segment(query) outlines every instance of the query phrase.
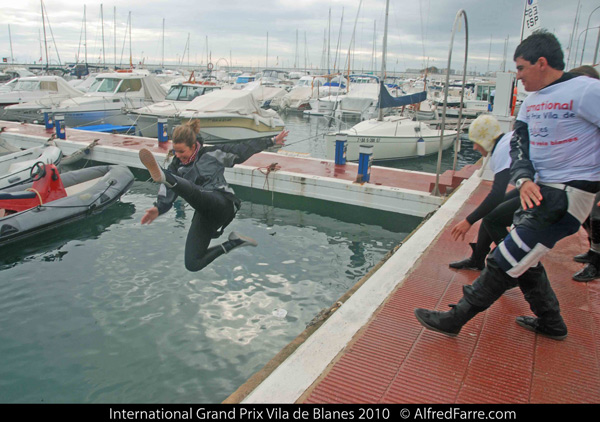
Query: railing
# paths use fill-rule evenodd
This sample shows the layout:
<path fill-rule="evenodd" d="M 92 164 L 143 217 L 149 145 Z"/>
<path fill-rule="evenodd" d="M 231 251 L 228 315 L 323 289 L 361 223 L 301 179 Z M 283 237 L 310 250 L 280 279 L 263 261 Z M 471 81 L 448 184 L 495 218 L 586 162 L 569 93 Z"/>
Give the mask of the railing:
<path fill-rule="evenodd" d="M 439 185 L 439 181 L 441 169 L 441 163 L 443 148 L 443 137 L 446 121 L 446 114 L 450 72 L 451 64 L 452 52 L 455 34 L 461 15 L 464 17 L 465 29 L 465 47 L 464 64 L 462 86 L 458 119 L 457 132 L 457 136 L 454 148 L 455 151 L 454 156 L 453 170 L 455 170 L 457 161 L 458 143 L 460 139 L 460 123 L 462 119 L 463 103 L 467 70 L 468 44 L 468 24 L 466 12 L 461 8 L 457 13 L 454 23 L 451 37 L 448 58 L 448 63 L 446 77 L 446 81 L 444 89 L 444 102 L 442 116 L 442 121 L 440 133 L 440 137 L 435 186 L 432 192 L 433 196 L 440 196 Z"/>

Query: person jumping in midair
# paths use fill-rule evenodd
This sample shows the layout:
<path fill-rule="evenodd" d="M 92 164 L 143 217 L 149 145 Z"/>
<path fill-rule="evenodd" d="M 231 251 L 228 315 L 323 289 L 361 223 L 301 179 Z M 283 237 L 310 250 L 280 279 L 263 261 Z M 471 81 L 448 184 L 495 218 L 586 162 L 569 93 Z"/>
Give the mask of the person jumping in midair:
<path fill-rule="evenodd" d="M 235 144 L 227 144 L 216 146 L 204 146 L 197 136 L 201 126 L 197 119 L 174 128 L 172 139 L 174 158 L 167 169 L 161 169 L 150 150 L 141 148 L 139 155 L 142 164 L 148 169 L 153 180 L 161 184 L 155 205 L 147 210 L 141 220 L 141 224 L 149 224 L 172 207 L 174 201 L 179 196 L 186 200 L 195 210 L 185 247 L 185 266 L 188 271 L 199 271 L 223 254 L 242 246 L 257 246 L 257 241 L 231 231 L 227 241 L 209 248 L 211 239 L 220 237 L 226 227 L 234 218 L 240 207 L 241 202 L 226 181 L 224 175 L 224 169 L 246 161 L 253 155 L 275 144 L 283 145 L 289 131 L 283 131 L 271 139 L 257 139 Z"/>

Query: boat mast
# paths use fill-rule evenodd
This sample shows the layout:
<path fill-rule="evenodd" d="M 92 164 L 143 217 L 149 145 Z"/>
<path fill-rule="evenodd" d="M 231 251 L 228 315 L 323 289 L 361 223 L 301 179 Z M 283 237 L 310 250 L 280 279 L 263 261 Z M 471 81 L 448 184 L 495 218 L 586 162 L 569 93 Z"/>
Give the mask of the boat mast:
<path fill-rule="evenodd" d="M 87 67 L 88 60 L 87 49 L 87 26 L 86 9 L 86 5 L 84 5 L 84 52 L 86 67 Z"/>
<path fill-rule="evenodd" d="M 102 45 L 103 62 L 103 66 L 106 67 L 105 51 L 104 34 L 103 12 L 103 4 L 100 5 L 101 23 Z"/>
<path fill-rule="evenodd" d="M 116 68 L 117 58 L 117 44 L 116 39 L 117 41 L 116 32 L 116 5 L 113 10 L 114 12 L 113 33 L 114 31 L 114 68 Z"/>
<path fill-rule="evenodd" d="M 164 43 L 165 25 L 165 18 L 163 18 L 162 29 L 162 53 L 161 66 L 164 70 Z"/>
<path fill-rule="evenodd" d="M 47 72 L 49 68 L 48 57 L 48 49 L 46 35 L 45 18 L 43 0 L 40 0 L 41 5 L 42 19 L 44 35 L 44 40 L 46 59 L 46 70 Z"/>
<path fill-rule="evenodd" d="M 387 0 L 386 3 L 385 19 L 384 24 L 384 35 L 383 39 L 382 60 L 381 78 L 380 85 L 379 102 L 381 106 L 381 90 L 385 89 L 386 61 L 387 39 L 388 26 L 389 6 L 389 0 Z M 383 110 L 380 105 L 378 113 L 378 121 L 383 121 Z"/>
<path fill-rule="evenodd" d="M 12 39 L 11 35 L 10 24 L 8 24 L 8 29 L 9 39 L 11 55 L 11 63 L 14 63 L 14 59 L 12 43 Z"/>
<path fill-rule="evenodd" d="M 132 30 L 131 11 L 129 13 L 129 38 L 130 56 L 130 68 L 133 69 L 132 54 L 132 38 L 131 34 Z"/>

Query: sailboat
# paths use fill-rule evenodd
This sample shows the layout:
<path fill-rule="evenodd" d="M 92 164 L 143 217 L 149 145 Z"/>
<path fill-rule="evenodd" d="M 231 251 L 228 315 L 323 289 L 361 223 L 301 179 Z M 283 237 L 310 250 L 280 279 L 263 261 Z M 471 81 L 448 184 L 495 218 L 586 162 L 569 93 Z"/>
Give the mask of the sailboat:
<path fill-rule="evenodd" d="M 426 91 L 399 97 L 392 97 L 384 84 L 386 68 L 385 64 L 386 56 L 389 4 L 389 0 L 387 0 L 386 5 L 383 47 L 382 74 L 379 83 L 379 116 L 361 122 L 349 129 L 337 133 L 333 132 L 325 135 L 326 149 L 326 156 L 330 159 L 335 159 L 335 143 L 340 134 L 345 136 L 347 141 L 346 159 L 350 161 L 357 161 L 359 157 L 359 145 L 373 145 L 373 160 L 391 160 L 426 155 L 438 152 L 441 130 L 435 129 L 423 122 L 400 116 L 391 116 L 383 117 L 383 109 L 391 107 L 397 107 L 424 102 L 427 96 Z M 444 131 L 443 142 L 443 149 L 447 149 L 452 145 L 457 131 Z"/>

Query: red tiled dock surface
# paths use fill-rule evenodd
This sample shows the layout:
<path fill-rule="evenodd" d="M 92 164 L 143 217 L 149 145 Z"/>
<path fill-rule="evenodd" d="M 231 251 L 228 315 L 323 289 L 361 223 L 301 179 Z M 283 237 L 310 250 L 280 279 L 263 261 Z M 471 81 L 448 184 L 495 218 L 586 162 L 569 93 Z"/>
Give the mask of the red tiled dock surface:
<path fill-rule="evenodd" d="M 466 324 L 459 335 L 453 338 L 423 328 L 414 317 L 413 310 L 417 307 L 448 310 L 447 304 L 456 303 L 462 295 L 462 286 L 473 282 L 478 272 L 450 270 L 447 263 L 467 257 L 470 252 L 467 242 L 456 242 L 451 239 L 450 227 L 465 217 L 487 194 L 490 184 L 484 182 L 465 204 L 453 221 L 430 247 L 406 279 L 387 300 L 370 322 L 355 338 L 329 369 L 299 401 L 308 403 L 600 403 L 600 280 L 583 284 L 572 281 L 571 276 L 584 265 L 573 262 L 572 257 L 588 249 L 587 237 L 583 231 L 559 242 L 543 261 L 561 305 L 562 312 L 569 329 L 569 336 L 563 341 L 556 341 L 537 335 L 518 326 L 514 319 L 520 315 L 533 315 L 518 288 L 508 291 L 491 307 Z M 477 223 L 468 234 L 470 242 L 475 240 L 478 227 Z"/>
<path fill-rule="evenodd" d="M 265 169 L 275 162 L 282 171 L 307 175 L 334 178 L 349 181 L 355 181 L 358 173 L 358 163 L 348 163 L 343 166 L 336 166 L 331 160 L 308 159 L 280 154 L 276 155 L 265 153 L 260 153 L 255 155 L 242 164 Z M 98 145 L 111 146 L 136 150 L 143 148 L 148 148 L 157 153 L 165 153 L 169 151 L 172 145 L 170 141 L 160 145 L 156 139 L 106 133 L 92 132 L 67 128 L 66 130 L 67 140 L 81 142 L 88 144 L 97 139 Z M 425 173 L 419 173 L 377 166 L 372 166 L 370 184 L 407 189 L 425 192 L 430 192 L 435 184 L 436 175 Z M 45 137 L 50 137 L 55 131 L 45 129 L 44 125 L 24 124 L 16 122 L 0 121 L 0 126 L 10 131 L 17 131 L 24 134 Z M 462 180 L 471 176 L 478 166 L 470 165 L 456 172 L 447 171 L 440 176 L 440 190 L 443 194 L 447 186 L 456 187 Z"/>

